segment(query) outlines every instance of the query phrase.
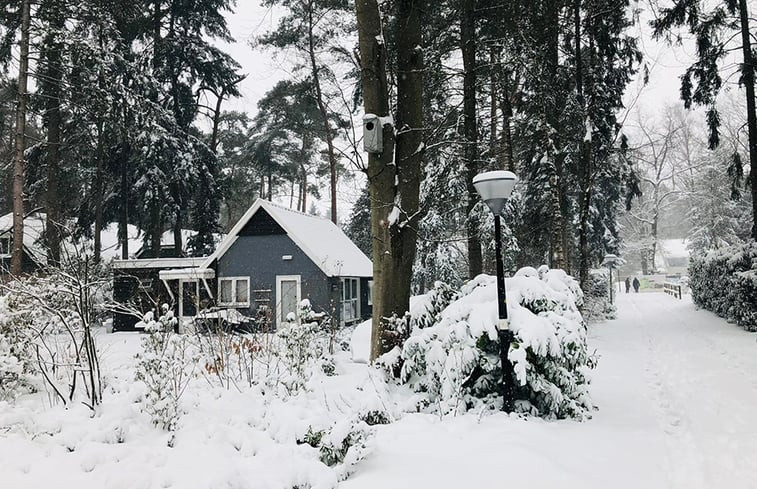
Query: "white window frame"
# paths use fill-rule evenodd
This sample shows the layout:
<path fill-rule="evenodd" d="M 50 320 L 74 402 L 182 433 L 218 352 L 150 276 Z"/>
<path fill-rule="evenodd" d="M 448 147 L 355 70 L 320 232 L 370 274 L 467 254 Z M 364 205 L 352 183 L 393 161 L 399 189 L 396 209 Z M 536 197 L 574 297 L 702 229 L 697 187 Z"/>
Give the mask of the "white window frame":
<path fill-rule="evenodd" d="M 361 295 L 360 278 L 356 277 L 341 277 L 342 294 L 340 299 L 341 311 L 341 320 L 342 324 L 346 324 L 350 322 L 358 321 L 361 317 Z M 355 296 L 345 300 L 345 295 L 346 285 L 350 283 L 350 291 L 353 280 L 356 283 Z M 345 316 L 345 308 L 346 304 L 351 304 L 355 304 L 354 310 L 356 315 L 348 320 Z"/>
<path fill-rule="evenodd" d="M 302 300 L 301 283 L 301 275 L 276 275 L 276 288 L 275 292 L 276 304 L 276 324 L 282 324 L 286 322 L 282 317 L 281 287 L 282 282 L 287 281 L 296 281 L 296 307 L 298 308 Z M 299 321 L 298 311 L 294 311 L 297 317 L 297 321 Z"/>
<path fill-rule="evenodd" d="M 250 277 L 242 276 L 226 276 L 218 278 L 218 306 L 239 307 L 249 307 L 251 294 L 250 285 Z M 232 286 L 231 289 L 231 296 L 233 300 L 229 302 L 223 302 L 221 290 L 223 281 L 231 281 Z M 247 292 L 246 301 L 241 302 L 237 301 L 237 283 L 242 281 L 246 282 L 247 286 Z"/>
<path fill-rule="evenodd" d="M 5 236 L 0 236 L 0 242 L 7 242 L 8 246 L 7 253 L 4 251 L 2 247 L 0 247 L 0 257 L 7 258 L 11 256 L 12 254 L 12 237 L 9 235 Z"/>

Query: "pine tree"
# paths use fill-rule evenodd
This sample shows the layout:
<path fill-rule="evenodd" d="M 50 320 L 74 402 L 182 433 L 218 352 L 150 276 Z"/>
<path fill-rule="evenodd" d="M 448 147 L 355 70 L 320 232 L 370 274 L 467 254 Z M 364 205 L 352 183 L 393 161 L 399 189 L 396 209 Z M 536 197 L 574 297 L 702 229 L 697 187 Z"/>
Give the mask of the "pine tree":
<path fill-rule="evenodd" d="M 697 59 L 682 75 L 680 94 L 686 108 L 696 105 L 707 107 L 706 119 L 710 131 L 709 145 L 712 150 L 719 145 L 721 120 L 716 103 L 723 86 L 723 61 L 731 50 L 732 39 L 741 37 L 741 44 L 736 46 L 742 52 L 741 76 L 738 82 L 745 88 L 749 157 L 751 172 L 752 212 L 752 239 L 757 240 L 757 170 L 757 116 L 755 105 L 755 66 L 752 46 L 748 5 L 746 0 L 728 0 L 710 3 L 699 0 L 675 0 L 672 6 L 661 9 L 657 18 L 651 23 L 655 37 L 669 36 L 671 31 L 685 26 L 696 37 Z"/>

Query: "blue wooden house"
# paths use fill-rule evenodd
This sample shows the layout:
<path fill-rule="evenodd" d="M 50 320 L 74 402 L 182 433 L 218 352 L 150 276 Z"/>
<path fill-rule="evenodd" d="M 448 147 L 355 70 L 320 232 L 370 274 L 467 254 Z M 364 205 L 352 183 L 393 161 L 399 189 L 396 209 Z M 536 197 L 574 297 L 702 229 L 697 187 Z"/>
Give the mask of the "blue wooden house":
<path fill-rule="evenodd" d="M 286 321 L 290 314 L 296 314 L 301 301 L 308 298 L 314 311 L 327 313 L 342 325 L 350 324 L 370 317 L 372 313 L 371 290 L 373 269 L 370 259 L 330 220 L 298 212 L 259 198 L 222 240 L 213 254 L 203 258 L 127 260 L 114 262 L 115 283 L 128 281 L 124 277 L 142 275 L 141 282 L 151 276 L 153 289 L 156 278 L 161 282 L 165 301 L 173 303 L 181 324 L 188 324 L 198 317 L 250 318 L 258 323 L 265 322 L 274 327 Z M 121 287 L 120 300 L 128 300 L 135 287 Z M 116 319 L 116 329 L 125 329 Z"/>

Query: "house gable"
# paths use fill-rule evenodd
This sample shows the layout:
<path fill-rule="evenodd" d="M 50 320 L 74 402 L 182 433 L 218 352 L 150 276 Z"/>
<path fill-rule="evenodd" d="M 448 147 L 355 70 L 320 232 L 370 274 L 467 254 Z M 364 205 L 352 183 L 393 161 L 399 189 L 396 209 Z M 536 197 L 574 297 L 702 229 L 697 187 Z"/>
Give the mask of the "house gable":
<path fill-rule="evenodd" d="M 239 236 L 280 235 L 287 233 L 266 210 L 261 208 L 254 214 L 239 232 Z"/>
<path fill-rule="evenodd" d="M 258 199 L 235 225 L 213 254 L 206 261 L 202 266 L 210 267 L 223 256 L 242 237 L 256 236 L 287 235 L 306 256 L 329 277 L 349 276 L 360 277 L 372 277 L 373 267 L 369 258 L 333 223 L 329 220 L 291 210 L 261 199 Z M 261 212 L 265 215 L 256 217 Z"/>

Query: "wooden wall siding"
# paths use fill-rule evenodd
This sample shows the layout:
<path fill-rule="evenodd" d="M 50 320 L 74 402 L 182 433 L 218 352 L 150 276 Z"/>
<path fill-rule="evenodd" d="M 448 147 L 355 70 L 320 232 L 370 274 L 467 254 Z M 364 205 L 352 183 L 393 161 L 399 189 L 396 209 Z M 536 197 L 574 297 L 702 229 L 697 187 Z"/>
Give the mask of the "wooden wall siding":
<path fill-rule="evenodd" d="M 253 236 L 276 235 L 283 235 L 287 232 L 272 218 L 268 212 L 261 208 L 257 211 L 242 229 L 239 234 L 239 236 Z"/>

